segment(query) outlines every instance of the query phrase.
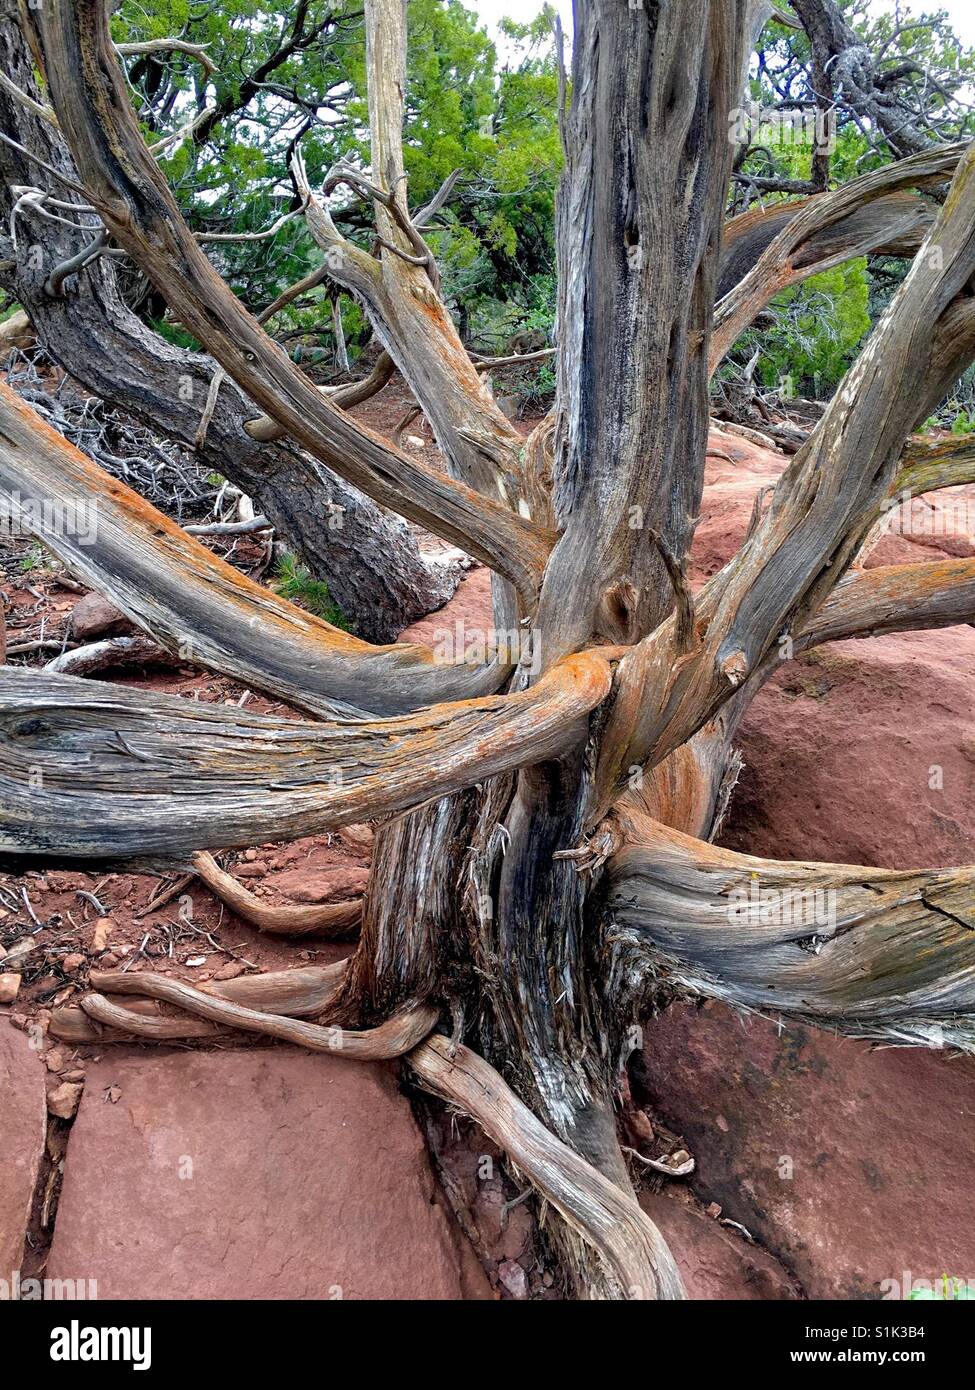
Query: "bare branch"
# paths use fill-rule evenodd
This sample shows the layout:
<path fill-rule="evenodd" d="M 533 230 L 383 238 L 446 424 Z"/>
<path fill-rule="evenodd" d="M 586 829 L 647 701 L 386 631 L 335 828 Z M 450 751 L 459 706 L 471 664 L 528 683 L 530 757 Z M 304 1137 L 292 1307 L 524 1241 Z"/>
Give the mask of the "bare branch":
<path fill-rule="evenodd" d="M 108 34 L 106 0 L 58 1 L 30 15 L 40 42 L 55 110 L 98 212 L 118 242 L 164 294 L 183 323 L 262 409 L 280 421 L 309 451 L 375 499 L 440 534 L 506 575 L 530 603 L 533 599 L 550 541 L 507 508 L 394 449 L 331 406 L 259 326 L 210 266 L 182 218 L 170 192 L 145 147 L 127 100 Z"/>
<path fill-rule="evenodd" d="M 586 716 L 605 698 L 611 684 L 608 663 L 596 652 L 566 658 L 526 692 L 435 706 L 403 719 L 308 723 L 40 672 L 0 667 L 0 851 L 87 857 L 175 856 L 207 846 L 219 848 L 307 836 L 338 825 L 404 809 L 556 754 L 584 732 Z"/>
<path fill-rule="evenodd" d="M 0 381 L 0 507 L 14 522 L 37 537 L 92 587 L 106 595 L 168 651 L 272 693 L 312 713 L 395 713 L 443 698 L 460 698 L 498 688 L 510 666 L 499 654 L 486 664 L 437 663 L 431 649 L 416 645 L 371 646 L 300 609 L 238 572 L 71 446 Z"/>
<path fill-rule="evenodd" d="M 295 905 L 275 906 L 267 904 L 248 891 L 239 881 L 221 868 L 209 853 L 199 852 L 193 856 L 193 866 L 201 881 L 238 916 L 261 930 L 272 934 L 306 936 L 313 935 L 329 938 L 346 937 L 362 922 L 362 899 L 322 905 Z"/>
<path fill-rule="evenodd" d="M 797 630 L 837 584 L 857 554 L 897 476 L 905 438 L 925 417 L 975 353 L 975 320 L 967 287 L 975 271 L 975 146 L 970 146 L 959 164 L 951 192 L 907 278 L 815 430 L 781 478 L 762 521 L 731 563 L 705 586 L 696 603 L 701 646 L 682 658 L 677 646 L 672 618 L 626 657 L 620 667 L 621 695 L 611 712 L 604 737 L 599 775 L 604 807 L 610 803 L 629 766 L 655 764 L 700 728 L 762 665 L 767 651 L 783 632 Z"/>
<path fill-rule="evenodd" d="M 780 290 L 843 261 L 876 249 L 893 236 L 900 236 L 911 223 L 911 212 L 904 203 L 885 202 L 878 215 L 862 216 L 862 207 L 891 193 L 943 181 L 954 172 L 968 145 L 963 142 L 940 146 L 869 173 L 830 192 L 806 200 L 763 251 L 750 271 L 717 303 L 709 360 L 712 372 L 762 307 Z M 755 214 L 746 214 L 752 226 Z"/>
<path fill-rule="evenodd" d="M 216 997 L 165 976 L 148 972 L 130 973 L 120 972 L 91 972 L 92 987 L 121 994 L 132 994 L 163 1000 L 214 1023 L 291 1042 L 315 1052 L 333 1053 L 348 1059 L 367 1061 L 395 1058 L 409 1051 L 432 1030 L 437 1020 L 438 1010 L 422 1004 L 407 1009 L 375 1028 L 361 1031 L 319 1025 L 246 1007 L 239 1003 Z M 110 1026 L 137 1035 L 144 1031 L 153 1036 L 151 1029 L 141 1017 L 96 993 L 83 996 L 79 1004 L 89 1016 Z"/>
<path fill-rule="evenodd" d="M 921 871 L 879 870 L 857 866 L 773 861 L 717 848 L 618 807 L 624 845 L 610 862 L 609 907 L 615 944 L 630 971 L 660 972 L 673 985 L 761 1012 L 794 1014 L 863 1037 L 975 1050 L 975 868 Z M 643 967 L 636 963 L 642 951 L 648 952 Z"/>

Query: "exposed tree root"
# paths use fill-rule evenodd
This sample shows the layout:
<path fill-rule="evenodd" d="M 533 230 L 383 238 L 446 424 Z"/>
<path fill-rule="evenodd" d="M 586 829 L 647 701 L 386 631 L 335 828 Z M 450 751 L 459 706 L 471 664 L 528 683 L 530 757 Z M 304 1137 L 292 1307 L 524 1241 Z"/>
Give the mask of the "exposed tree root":
<path fill-rule="evenodd" d="M 598 1252 L 624 1296 L 631 1299 L 681 1299 L 686 1296 L 675 1262 L 660 1234 L 633 1197 L 611 1182 L 541 1124 L 486 1061 L 464 1046 L 453 1046 L 448 1039 L 434 1034 L 408 1054 L 408 1064 L 428 1089 L 470 1114 L 574 1230 Z"/>
<path fill-rule="evenodd" d="M 272 906 L 263 903 L 232 876 L 221 868 L 209 853 L 201 851 L 193 856 L 193 864 L 199 878 L 216 896 L 240 917 L 264 932 L 285 935 L 316 935 L 332 938 L 344 938 L 354 933 L 362 921 L 362 899 L 358 899 L 323 905 L 298 905 Z"/>
<path fill-rule="evenodd" d="M 267 1013 L 301 1017 L 321 1015 L 337 997 L 346 976 L 347 962 L 341 961 L 332 965 L 308 967 L 241 977 L 231 981 L 209 983 L 202 988 L 204 993 Z M 155 999 L 132 997 L 125 1000 L 123 1007 L 129 1012 L 157 1020 L 158 1025 L 151 1035 L 158 1039 L 175 1040 L 214 1036 L 226 1030 L 219 1025 L 200 1018 L 164 1015 Z M 57 1037 L 74 1043 L 95 1041 L 103 1037 L 103 1031 L 81 1007 L 66 1005 L 53 1011 L 49 1030 Z M 117 988 L 115 972 L 93 972 L 91 984 L 110 993 Z M 128 977 L 139 981 L 142 976 Z"/>
<path fill-rule="evenodd" d="M 252 1009 L 226 999 L 221 999 L 175 980 L 154 973 L 92 972 L 91 981 L 94 988 L 122 994 L 137 994 L 175 1004 L 192 1014 L 226 1026 L 273 1037 L 319 1052 L 336 1053 L 358 1060 L 378 1060 L 400 1056 L 418 1044 L 432 1030 L 439 1012 L 430 1006 L 418 1005 L 405 1009 L 374 1029 L 359 1031 L 315 1024 Z M 96 993 L 82 998 L 80 1005 L 90 1017 L 137 1035 L 141 1033 L 146 1020 Z M 149 1036 L 157 1036 L 150 1028 Z"/>

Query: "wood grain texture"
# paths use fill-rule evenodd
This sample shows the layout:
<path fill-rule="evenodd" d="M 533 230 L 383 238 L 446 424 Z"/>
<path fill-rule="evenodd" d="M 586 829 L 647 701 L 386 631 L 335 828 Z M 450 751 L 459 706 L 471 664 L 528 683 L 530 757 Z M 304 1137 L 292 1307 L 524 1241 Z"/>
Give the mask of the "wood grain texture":
<path fill-rule="evenodd" d="M 787 1013 L 862 1036 L 894 1041 L 956 1046 L 975 1052 L 975 868 L 899 871 L 826 863 L 778 862 L 716 848 L 638 815 L 619 815 L 622 846 L 610 860 L 608 905 L 619 952 L 629 969 L 694 992 L 767 1013 Z M 651 955 L 640 965 L 641 950 Z"/>
<path fill-rule="evenodd" d="M 21 211 L 17 244 L 0 236 L 0 281 L 27 310 L 45 351 L 88 390 L 196 454 L 204 467 L 236 483 L 271 520 L 281 541 L 303 560 L 315 577 L 325 579 L 337 604 L 355 620 L 357 634 L 373 642 L 391 642 L 403 627 L 441 606 L 453 590 L 449 573 L 425 563 L 413 533 L 401 518 L 388 514 L 343 479 L 289 441 L 260 445 L 248 435 L 255 408 L 232 380 L 223 379 L 204 438 L 198 436 L 215 364 L 208 356 L 171 344 L 131 311 L 123 298 L 113 259 L 101 258 L 70 279 L 63 295 L 51 296 L 46 287 L 50 271 L 77 252 L 79 232 L 64 223 Z M 78 180 L 61 132 L 0 87 L 0 130 L 70 179 Z M 0 8 L 0 65 L 23 91 L 40 95 L 30 54 L 11 7 Z M 6 228 L 18 197 L 12 189 L 37 183 L 39 169 L 28 157 L 0 141 L 0 220 Z M 96 230 L 100 220 L 82 212 L 75 220 Z M 351 396 L 342 395 L 340 405 L 352 404 Z"/>
<path fill-rule="evenodd" d="M 609 692 L 610 670 L 598 653 L 568 658 L 528 692 L 431 707 L 412 716 L 389 720 L 306 723 L 249 713 L 245 710 L 10 667 L 0 670 L 0 851 L 88 857 L 182 854 L 190 850 L 299 838 L 339 825 L 412 806 L 556 752 Z"/>
<path fill-rule="evenodd" d="M 617 1285 L 617 1295 L 633 1300 L 683 1299 L 686 1295 L 674 1260 L 661 1235 L 632 1196 L 601 1175 L 540 1123 L 489 1064 L 463 1045 L 454 1048 L 446 1038 L 434 1035 L 408 1055 L 408 1065 L 426 1087 L 471 1115 L 508 1154 L 516 1166 L 581 1237 L 595 1248 Z"/>
<path fill-rule="evenodd" d="M 777 292 L 843 260 L 876 249 L 888 235 L 904 231 L 902 205 L 885 200 L 879 213 L 865 214 L 862 208 L 899 191 L 943 182 L 952 176 L 967 148 L 967 141 L 936 146 L 841 185 L 838 189 L 806 200 L 764 249 L 752 267 L 716 305 L 710 352 L 710 372 L 714 371 L 736 339 Z"/>
<path fill-rule="evenodd" d="M 171 978 L 149 972 L 132 973 L 106 972 L 100 982 L 119 994 L 131 994 L 166 1001 L 215 1024 L 272 1037 L 318 1052 L 330 1053 L 350 1059 L 366 1061 L 390 1059 L 408 1052 L 430 1032 L 437 1020 L 438 1010 L 421 1004 L 405 1010 L 373 1029 L 355 1030 L 316 1024 L 274 1013 L 263 1012 L 225 998 L 206 993 Z M 80 1007 L 94 1020 L 137 1035 L 144 1029 L 151 1035 L 152 1022 L 96 992 L 82 997 Z"/>
<path fill-rule="evenodd" d="M 303 936 L 313 935 L 325 938 L 346 938 L 359 927 L 362 917 L 362 899 L 332 903 L 303 905 L 299 904 L 272 905 L 264 902 L 218 865 L 211 855 L 205 852 L 199 852 L 193 856 L 193 866 L 200 880 L 227 906 L 238 916 L 265 932 L 273 934 Z"/>

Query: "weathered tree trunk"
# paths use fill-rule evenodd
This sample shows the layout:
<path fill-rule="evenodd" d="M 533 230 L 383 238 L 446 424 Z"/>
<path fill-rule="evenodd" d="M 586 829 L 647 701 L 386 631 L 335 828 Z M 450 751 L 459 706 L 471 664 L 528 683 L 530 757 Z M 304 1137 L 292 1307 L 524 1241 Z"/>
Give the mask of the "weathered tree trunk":
<path fill-rule="evenodd" d="M 267 979 L 200 991 L 158 977 L 102 975 L 95 987 L 175 1003 L 196 1019 L 159 1018 L 91 994 L 51 1023 L 72 1038 L 93 1024 L 143 1036 L 201 1036 L 199 1019 L 327 1048 L 322 1024 L 295 1024 L 317 1007 L 349 1031 L 350 1055 L 406 1057 L 419 1081 L 476 1117 L 564 1222 L 549 1228 L 572 1288 L 581 1295 L 682 1296 L 675 1262 L 634 1198 L 615 1130 L 615 1094 L 637 1019 L 665 986 L 783 1010 L 851 1029 L 929 1042 L 942 1012 L 957 1043 L 975 1051 L 974 870 L 886 874 L 856 866 L 781 864 L 716 850 L 709 844 L 735 776 L 734 728 L 783 648 L 971 616 L 975 567 L 969 560 L 864 572 L 855 566 L 884 507 L 900 486 L 943 487 L 972 479 L 970 446 L 904 447 L 905 438 L 975 355 L 975 147 L 921 155 L 883 181 L 870 174 L 850 193 L 821 195 L 784 222 L 717 316 L 726 336 L 788 278 L 890 235 L 914 240 L 929 211 L 888 197 L 879 216 L 859 216 L 862 200 L 959 167 L 912 270 L 816 430 L 788 467 L 735 558 L 693 596 L 683 570 L 704 480 L 709 365 L 726 345 L 711 336 L 724 198 L 733 151 L 728 118 L 745 60 L 754 2 L 577 0 L 571 109 L 563 115 L 567 162 L 559 207 L 559 369 L 554 451 L 549 423 L 517 448 L 463 361 L 448 373 L 455 351 L 432 263 L 403 195 L 396 124 L 401 120 L 404 18 L 402 0 L 370 0 L 366 10 L 374 170 L 341 174 L 375 207 L 378 257 L 342 241 L 309 189 L 307 215 L 317 237 L 346 256 L 343 284 L 361 297 L 437 428 L 452 476 L 437 475 L 336 410 L 263 334 L 198 251 L 139 135 L 108 39 L 106 0 L 49 0 L 29 16 L 55 107 L 98 215 L 241 388 L 321 462 L 484 558 L 496 573 L 496 614 L 512 615 L 542 660 L 439 664 L 426 648 L 369 648 L 235 578 L 206 551 L 42 431 L 31 449 L 29 413 L 0 388 L 0 495 L 48 496 L 52 473 L 71 497 L 101 499 L 105 532 L 79 562 L 164 645 L 191 630 L 210 664 L 301 701 L 319 720 L 302 724 L 46 675 L 0 677 L 0 844 L 30 854 L 180 854 L 202 846 L 301 834 L 362 816 L 382 817 L 358 948 L 338 978 Z M 839 898 L 838 921 L 824 934 L 729 909 L 733 894 L 752 878 L 773 894 L 829 887 Z M 423 309 L 431 334 L 411 366 L 407 339 Z M 73 543 L 39 526 L 58 554 Z"/>

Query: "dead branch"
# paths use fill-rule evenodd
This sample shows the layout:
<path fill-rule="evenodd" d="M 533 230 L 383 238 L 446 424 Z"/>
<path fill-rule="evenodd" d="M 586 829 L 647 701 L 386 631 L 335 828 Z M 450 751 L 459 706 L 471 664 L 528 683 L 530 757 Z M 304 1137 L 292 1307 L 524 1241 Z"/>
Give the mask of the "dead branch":
<path fill-rule="evenodd" d="M 295 607 L 226 564 L 123 484 L 102 471 L 42 421 L 0 381 L 0 505 L 92 587 L 103 593 L 167 651 L 265 690 L 313 713 L 397 712 L 439 699 L 437 693 L 463 698 L 500 685 L 509 666 L 500 657 L 481 665 L 437 663 L 429 647 L 403 645 L 376 648 Z"/>
<path fill-rule="evenodd" d="M 432 707 L 404 719 L 306 723 L 40 672 L 0 667 L 0 789 L 6 812 L 0 824 L 0 850 L 98 857 L 155 853 L 174 855 L 203 846 L 228 847 L 303 836 L 418 804 L 560 751 L 610 689 L 610 669 L 598 652 L 567 657 L 528 691 Z"/>
<path fill-rule="evenodd" d="M 108 989 L 115 993 L 140 995 L 174 1004 L 193 1015 L 227 1027 L 277 1038 L 317 1052 L 334 1053 L 353 1060 L 372 1061 L 399 1057 L 416 1046 L 435 1026 L 439 1011 L 426 1005 L 415 1005 L 374 1028 L 362 1031 L 319 1025 L 268 1012 L 262 1012 L 197 989 L 156 973 L 92 972 L 93 987 Z M 140 1035 L 147 1020 L 96 992 L 82 997 L 80 1007 L 91 1017 L 118 1030 Z"/>
<path fill-rule="evenodd" d="M 906 436 L 920 423 L 975 354 L 975 321 L 967 288 L 975 270 L 975 146 L 969 146 L 959 164 L 951 192 L 910 273 L 815 430 L 781 478 L 759 526 L 733 561 L 707 584 L 697 600 L 698 629 L 704 633 L 701 647 L 680 661 L 671 618 L 620 663 L 621 694 L 608 718 L 599 775 L 604 807 L 611 801 L 625 768 L 659 762 L 700 728 L 762 665 L 766 651 L 783 632 L 798 629 L 826 598 L 857 555 L 897 476 Z"/>
<path fill-rule="evenodd" d="M 623 809 L 619 815 L 625 844 L 610 862 L 609 909 L 616 946 L 632 971 L 641 950 L 648 950 L 646 983 L 655 970 L 670 984 L 757 1011 L 794 1014 L 863 1037 L 939 1046 L 947 1044 L 975 1052 L 975 868 L 902 872 L 833 864 L 778 862 L 716 848 Z"/>
<path fill-rule="evenodd" d="M 172 310 L 259 407 L 279 421 L 310 452 L 369 495 L 465 549 L 505 575 L 532 602 L 550 542 L 530 524 L 504 506 L 391 447 L 332 407 L 265 333 L 210 266 L 183 219 L 140 134 L 111 45 L 107 0 L 81 0 L 77 5 L 59 1 L 31 15 L 55 109 L 94 206 L 117 241 L 168 300 Z"/>
<path fill-rule="evenodd" d="M 347 961 L 326 966 L 313 966 L 239 977 L 226 982 L 210 981 L 201 987 L 203 992 L 262 1012 L 297 1017 L 314 1017 L 323 1014 L 340 993 L 347 971 Z M 160 1039 L 177 1040 L 214 1036 L 225 1031 L 222 1025 L 184 1014 L 168 1015 L 163 1013 L 156 999 L 125 996 L 120 1002 L 126 1010 L 155 1020 L 155 1036 Z M 76 1043 L 106 1040 L 104 1028 L 76 1005 L 64 1005 L 52 1010 L 50 1030 L 54 1036 Z M 118 973 L 95 970 L 89 981 L 93 988 L 111 994 Z"/>
<path fill-rule="evenodd" d="M 864 206 L 895 192 L 941 182 L 952 175 L 968 147 L 967 142 L 938 146 L 853 180 L 833 191 L 806 200 L 763 250 L 756 263 L 716 305 L 708 368 L 713 371 L 754 317 L 779 291 L 847 259 L 875 250 L 891 237 L 905 234 L 905 228 L 920 228 L 920 219 L 901 202 L 886 201 L 868 217 L 861 213 Z"/>

